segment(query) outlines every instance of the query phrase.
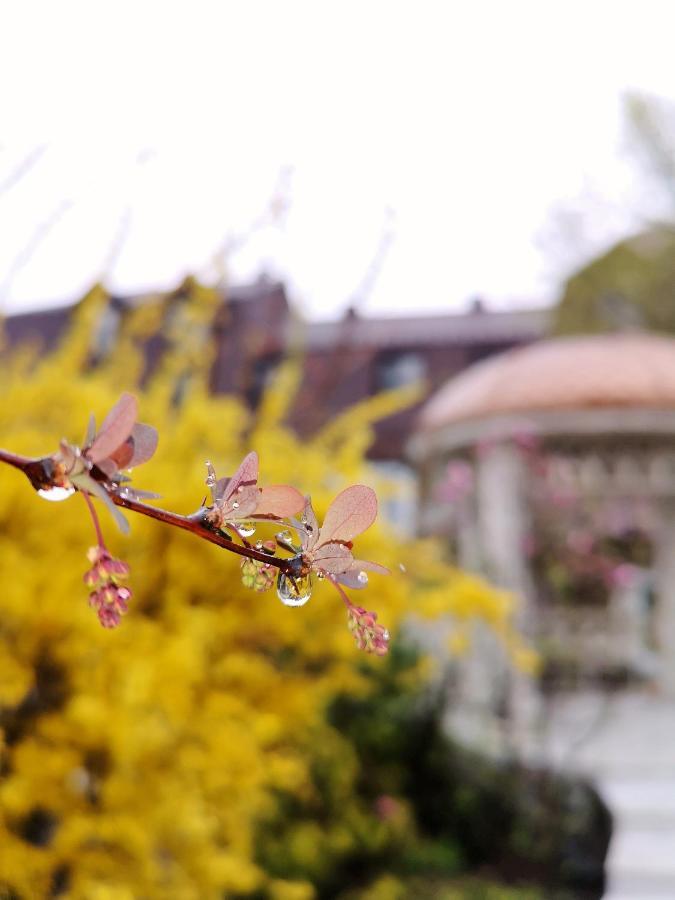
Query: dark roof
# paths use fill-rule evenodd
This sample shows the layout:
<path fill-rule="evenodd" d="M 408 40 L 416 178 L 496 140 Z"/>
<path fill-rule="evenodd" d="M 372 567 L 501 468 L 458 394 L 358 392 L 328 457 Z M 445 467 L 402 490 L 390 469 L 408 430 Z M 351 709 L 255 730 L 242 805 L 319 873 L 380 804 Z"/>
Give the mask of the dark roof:
<path fill-rule="evenodd" d="M 511 311 L 479 311 L 398 317 L 394 318 L 350 316 L 336 322 L 309 322 L 306 328 L 306 337 L 309 348 L 320 350 L 346 341 L 352 346 L 387 348 L 399 346 L 413 346 L 479 344 L 526 342 L 537 339 L 547 332 L 551 316 L 550 309 L 528 309 Z"/>
<path fill-rule="evenodd" d="M 276 335 L 283 333 L 288 307 L 284 285 L 263 278 L 252 284 L 229 289 L 223 296 L 224 306 L 228 307 L 238 326 L 261 326 L 268 325 L 276 327 Z M 54 349 L 69 323 L 72 312 L 78 307 L 77 303 L 46 310 L 41 310 L 7 316 L 4 324 L 10 345 L 38 340 L 46 350 Z M 149 296 L 157 297 L 148 293 L 128 296 L 111 296 L 110 301 L 111 305 L 122 311 L 139 307 Z M 275 344 L 280 348 L 283 343 L 277 340 Z"/>
<path fill-rule="evenodd" d="M 61 307 L 59 308 L 9 316 L 5 320 L 5 329 L 9 343 L 13 345 L 27 342 L 38 341 L 48 350 L 54 349 L 60 337 L 65 330 L 69 320 L 71 307 Z"/>

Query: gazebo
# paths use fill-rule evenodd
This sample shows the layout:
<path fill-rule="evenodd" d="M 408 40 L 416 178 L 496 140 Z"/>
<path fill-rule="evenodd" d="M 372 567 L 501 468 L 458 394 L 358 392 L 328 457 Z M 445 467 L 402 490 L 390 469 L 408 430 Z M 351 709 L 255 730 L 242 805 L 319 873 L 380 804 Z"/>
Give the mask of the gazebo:
<path fill-rule="evenodd" d="M 447 538 L 459 563 L 513 592 L 519 599 L 520 626 L 541 651 L 544 665 L 540 678 L 515 676 L 488 635 L 477 634 L 473 655 L 457 666 L 456 691 L 448 715 L 456 734 L 484 749 L 510 752 L 594 777 L 617 819 L 609 860 L 610 882 L 617 897 L 644 897 L 652 886 L 659 896 L 675 896 L 675 794 L 675 462 L 675 340 L 642 332 L 544 340 L 477 363 L 441 388 L 425 405 L 409 449 L 420 480 L 419 530 Z"/>
<path fill-rule="evenodd" d="M 460 563 L 515 593 L 520 599 L 523 630 L 545 640 L 557 636 L 573 641 L 576 655 L 594 654 L 597 666 L 650 677 L 660 691 L 675 697 L 675 339 L 646 334 L 617 334 L 541 341 L 479 362 L 441 388 L 425 405 L 410 451 L 421 476 L 420 528 L 423 532 L 452 535 Z M 584 603 L 584 596 L 562 608 L 553 601 L 542 609 L 542 589 L 532 545 L 540 538 L 542 512 L 553 521 L 569 519 L 571 498 L 577 520 L 587 505 L 597 518 L 622 516 L 649 546 L 639 565 L 620 559 L 620 548 L 613 551 L 614 577 L 608 578 L 607 602 Z"/>

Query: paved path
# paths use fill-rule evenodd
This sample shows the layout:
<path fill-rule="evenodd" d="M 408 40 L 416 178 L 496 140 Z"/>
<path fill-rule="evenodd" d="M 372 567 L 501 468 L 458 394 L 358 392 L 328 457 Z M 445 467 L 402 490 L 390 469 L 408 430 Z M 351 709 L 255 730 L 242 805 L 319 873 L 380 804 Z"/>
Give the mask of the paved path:
<path fill-rule="evenodd" d="M 585 775 L 594 782 L 614 816 L 614 830 L 607 861 L 608 889 L 603 900 L 675 900 L 675 703 L 649 691 L 635 691 L 608 698 L 598 694 L 577 695 L 557 704 L 551 716 L 548 738 L 548 760 L 559 768 Z"/>
<path fill-rule="evenodd" d="M 600 783 L 598 787 L 614 816 L 614 832 L 607 861 L 608 887 L 604 900 L 675 900 L 675 780 L 662 777 L 649 777 L 637 778 L 633 776 L 622 779 L 615 777 Z"/>

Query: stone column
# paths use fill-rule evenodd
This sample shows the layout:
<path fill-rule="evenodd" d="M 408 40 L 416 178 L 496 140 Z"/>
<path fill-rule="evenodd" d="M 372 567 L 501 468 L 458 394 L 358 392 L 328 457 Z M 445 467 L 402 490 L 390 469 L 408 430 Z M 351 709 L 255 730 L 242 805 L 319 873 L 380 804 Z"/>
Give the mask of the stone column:
<path fill-rule="evenodd" d="M 477 475 L 478 520 L 486 576 L 495 583 L 517 594 L 521 602 L 519 618 L 523 627 L 531 631 L 534 624 L 532 617 L 534 594 L 534 589 L 524 549 L 529 527 L 529 512 L 525 496 L 526 475 L 522 458 L 517 448 L 509 444 L 500 444 L 487 452 L 479 461 Z"/>
<path fill-rule="evenodd" d="M 516 617 L 516 626 L 527 636 L 537 635 L 536 602 L 534 586 L 525 552 L 525 542 L 529 529 L 529 513 L 526 494 L 526 473 L 521 454 L 512 444 L 499 444 L 487 452 L 479 461 L 477 477 L 478 522 L 486 576 L 495 584 L 513 593 L 519 605 Z M 540 707 L 539 693 L 532 678 L 507 666 L 504 673 L 508 683 L 508 698 L 509 742 L 512 750 L 523 757 L 531 744 Z"/>

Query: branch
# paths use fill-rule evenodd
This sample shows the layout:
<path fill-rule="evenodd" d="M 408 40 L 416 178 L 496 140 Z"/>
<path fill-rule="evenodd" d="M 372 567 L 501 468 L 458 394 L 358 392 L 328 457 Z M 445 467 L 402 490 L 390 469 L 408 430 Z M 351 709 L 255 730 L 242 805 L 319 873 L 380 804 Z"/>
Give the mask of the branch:
<path fill-rule="evenodd" d="M 241 546 L 210 526 L 206 518 L 207 508 L 203 507 L 187 517 L 156 507 L 151 506 L 124 494 L 124 488 L 114 491 L 109 489 L 105 476 L 97 467 L 93 466 L 90 473 L 91 477 L 102 484 L 110 497 L 115 504 L 126 509 L 188 532 L 236 554 L 256 560 L 278 568 L 283 573 L 288 574 L 292 572 L 291 560 L 276 557 L 258 550 L 250 546 Z M 18 469 L 24 473 L 35 490 L 48 489 L 53 483 L 53 463 L 51 457 L 32 458 L 19 455 L 0 449 L 0 463 L 5 463 Z"/>

